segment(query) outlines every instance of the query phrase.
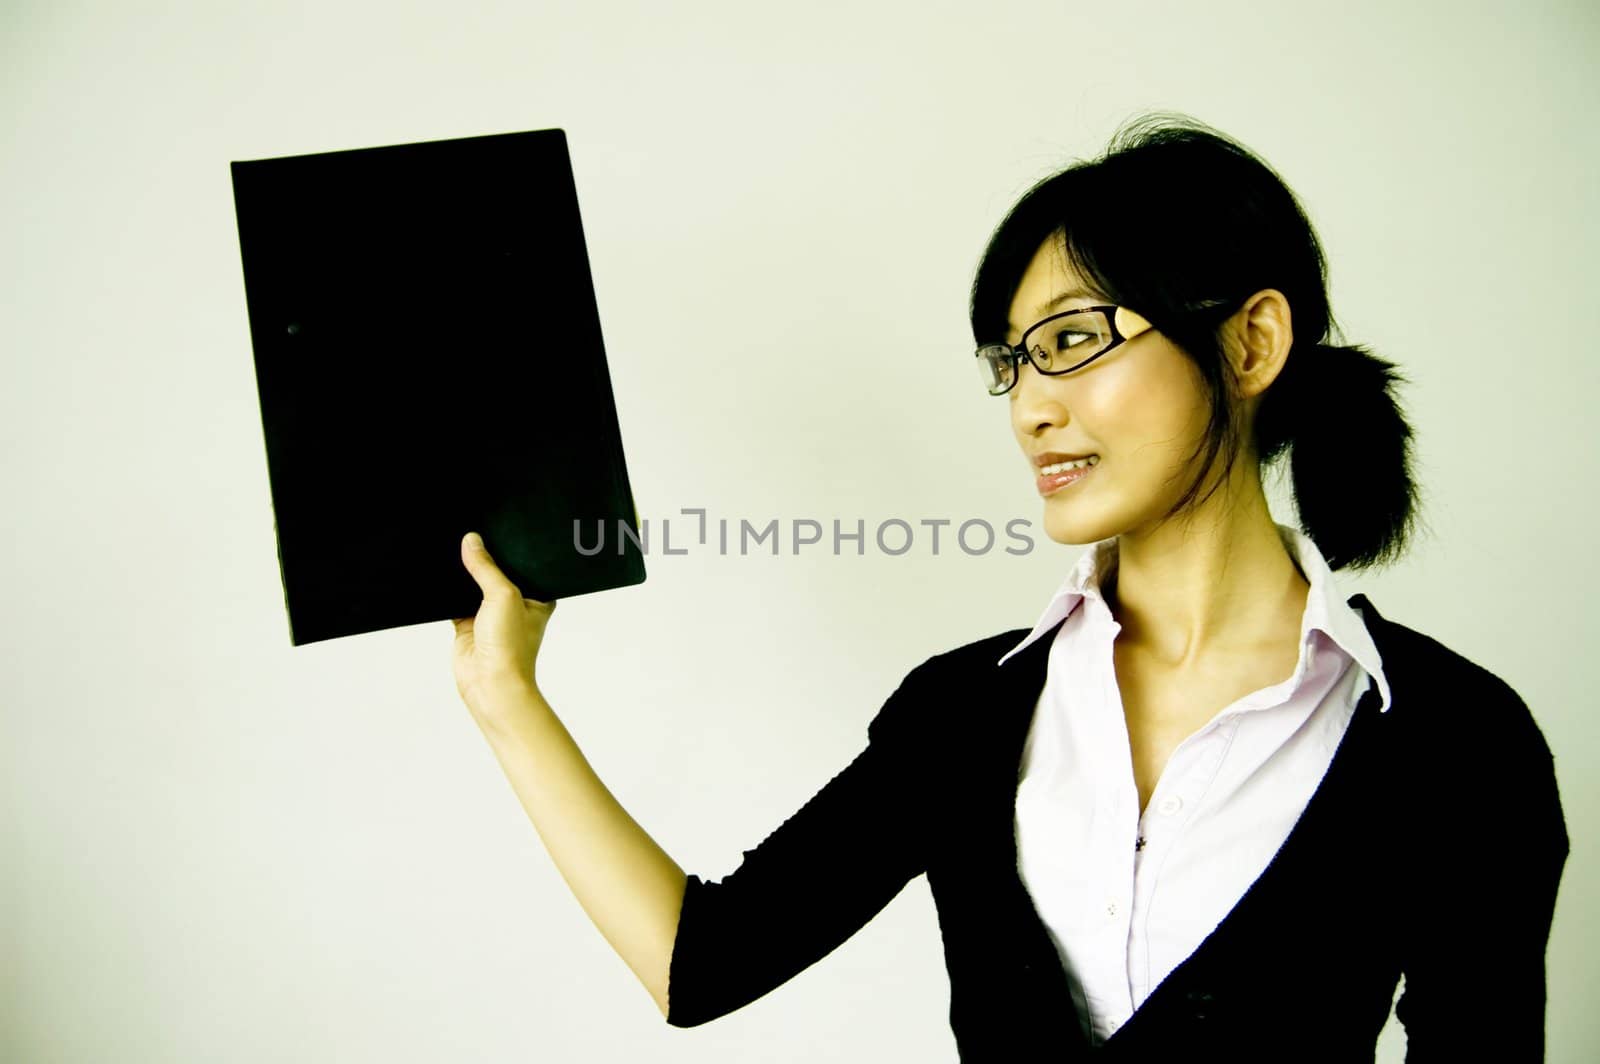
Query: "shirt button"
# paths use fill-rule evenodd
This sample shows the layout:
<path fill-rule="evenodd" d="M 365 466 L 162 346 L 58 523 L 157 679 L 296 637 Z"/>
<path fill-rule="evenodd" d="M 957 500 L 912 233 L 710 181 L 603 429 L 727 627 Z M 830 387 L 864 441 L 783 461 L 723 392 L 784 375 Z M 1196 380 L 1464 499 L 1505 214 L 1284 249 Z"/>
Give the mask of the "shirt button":
<path fill-rule="evenodd" d="M 1171 816 L 1180 810 L 1182 806 L 1182 799 L 1176 796 L 1170 796 L 1163 799 L 1158 805 L 1158 810 L 1161 814 Z"/>
<path fill-rule="evenodd" d="M 1109 902 L 1106 907 L 1106 912 L 1109 917 L 1114 917 L 1118 910 L 1118 908 L 1115 902 Z"/>

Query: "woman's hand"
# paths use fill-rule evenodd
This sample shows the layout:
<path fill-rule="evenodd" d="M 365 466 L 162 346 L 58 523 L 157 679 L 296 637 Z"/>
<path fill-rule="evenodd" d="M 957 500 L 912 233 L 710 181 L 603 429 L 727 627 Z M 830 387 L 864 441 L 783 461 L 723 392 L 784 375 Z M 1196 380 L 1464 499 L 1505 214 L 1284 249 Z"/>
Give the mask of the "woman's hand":
<path fill-rule="evenodd" d="M 493 705 L 502 692 L 516 691 L 519 687 L 537 690 L 533 669 L 546 624 L 557 603 L 526 599 L 492 559 L 477 533 L 469 532 L 462 538 L 462 561 L 484 594 L 477 616 L 452 620 L 455 630 L 453 664 L 458 693 L 478 718 L 493 712 Z"/>

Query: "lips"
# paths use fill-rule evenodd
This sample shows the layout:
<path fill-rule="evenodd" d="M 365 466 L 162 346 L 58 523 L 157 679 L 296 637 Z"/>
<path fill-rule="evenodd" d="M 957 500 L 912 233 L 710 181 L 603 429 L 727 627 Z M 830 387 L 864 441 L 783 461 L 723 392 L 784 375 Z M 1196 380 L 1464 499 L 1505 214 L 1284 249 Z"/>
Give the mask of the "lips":
<path fill-rule="evenodd" d="M 1047 496 L 1072 485 L 1092 474 L 1099 464 L 1096 464 L 1051 474 L 1039 474 L 1036 478 L 1036 486 L 1040 495 Z"/>
<path fill-rule="evenodd" d="M 1084 459 L 1092 456 L 1095 452 L 1072 453 L 1056 452 L 1043 452 L 1033 456 L 1033 464 L 1040 468 L 1059 463 Z"/>

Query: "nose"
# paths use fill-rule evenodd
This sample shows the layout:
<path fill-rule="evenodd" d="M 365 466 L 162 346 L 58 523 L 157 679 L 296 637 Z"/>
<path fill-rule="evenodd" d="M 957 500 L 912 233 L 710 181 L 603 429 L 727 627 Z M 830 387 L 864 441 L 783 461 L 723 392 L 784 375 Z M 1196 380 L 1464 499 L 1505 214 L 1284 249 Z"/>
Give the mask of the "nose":
<path fill-rule="evenodd" d="M 1009 393 L 1011 415 L 1016 432 L 1023 436 L 1036 435 L 1045 430 L 1058 427 L 1066 422 L 1068 414 L 1054 386 L 1055 381 L 1038 373 L 1030 363 L 1024 361 L 1018 368 L 1016 382 Z"/>

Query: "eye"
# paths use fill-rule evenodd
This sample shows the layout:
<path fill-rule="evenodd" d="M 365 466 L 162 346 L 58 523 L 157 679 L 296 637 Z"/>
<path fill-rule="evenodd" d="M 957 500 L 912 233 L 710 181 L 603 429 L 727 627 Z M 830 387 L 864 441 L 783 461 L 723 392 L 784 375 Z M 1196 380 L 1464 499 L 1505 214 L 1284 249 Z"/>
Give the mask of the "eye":
<path fill-rule="evenodd" d="M 1096 334 L 1074 329 L 1061 329 L 1056 331 L 1056 341 L 1055 350 L 1060 351 L 1066 350 L 1086 341 L 1096 338 Z"/>

